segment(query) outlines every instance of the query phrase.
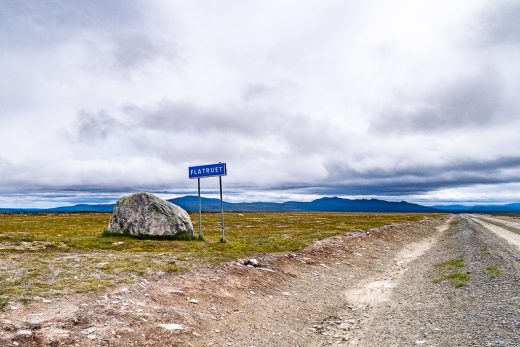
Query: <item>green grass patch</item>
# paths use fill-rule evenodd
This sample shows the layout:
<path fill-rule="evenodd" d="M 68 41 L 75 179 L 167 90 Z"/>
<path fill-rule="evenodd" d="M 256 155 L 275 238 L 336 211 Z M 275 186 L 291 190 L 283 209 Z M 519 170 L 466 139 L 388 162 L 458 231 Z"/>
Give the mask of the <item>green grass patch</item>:
<path fill-rule="evenodd" d="M 203 241 L 203 238 L 199 238 L 193 235 L 191 235 L 184 231 L 179 232 L 174 235 L 132 235 L 128 232 L 120 233 L 115 233 L 106 229 L 100 234 L 104 237 L 122 237 L 133 238 L 143 240 L 154 240 L 185 241 L 192 241 L 196 240 Z"/>
<path fill-rule="evenodd" d="M 483 256 L 488 257 L 486 256 L 491 256 L 491 252 L 489 250 L 486 246 L 482 246 L 480 250 L 480 254 Z"/>
<path fill-rule="evenodd" d="M 19 301 L 24 298 L 64 296 L 73 293 L 93 292 L 117 285 L 134 283 L 149 278 L 188 271 L 194 264 L 215 264 L 263 253 L 296 251 L 315 241 L 356 230 L 363 230 L 399 222 L 411 222 L 420 220 L 425 216 L 418 214 L 363 213 L 225 213 L 226 243 L 221 243 L 220 213 L 204 213 L 202 222 L 204 235 L 203 240 L 184 241 L 161 238 L 143 239 L 125 235 L 113 235 L 105 232 L 111 214 L 101 213 L 65 213 L 60 214 L 0 214 L 0 293 L 9 297 L 11 301 Z M 194 230 L 198 231 L 197 214 L 191 214 Z"/>
<path fill-rule="evenodd" d="M 442 262 L 435 265 L 435 266 L 440 273 L 437 278 L 432 281 L 435 283 L 441 283 L 446 281 L 450 283 L 453 287 L 457 288 L 464 287 L 471 277 L 468 273 L 454 272 L 454 270 L 463 268 L 465 264 L 464 263 L 464 256 L 459 256 L 459 257 Z"/>
<path fill-rule="evenodd" d="M 436 264 L 435 266 L 442 269 L 445 268 L 463 268 L 464 266 L 464 258 L 463 256 L 459 256 L 459 257 L 440 263 Z"/>
<path fill-rule="evenodd" d="M 0 296 L 0 311 L 4 310 L 8 303 L 8 299 L 4 297 Z"/>
<path fill-rule="evenodd" d="M 464 287 L 469 280 L 470 279 L 470 275 L 466 273 L 457 272 L 453 272 L 453 273 L 446 274 L 434 280 L 434 283 L 441 283 L 447 281 L 454 287 L 457 288 Z"/>
<path fill-rule="evenodd" d="M 496 265 L 492 265 L 487 267 L 486 268 L 486 272 L 489 276 L 494 278 L 498 277 L 501 273 L 500 268 Z"/>
<path fill-rule="evenodd" d="M 455 272 L 450 274 L 445 277 L 455 288 L 464 287 L 469 279 L 470 279 L 470 275 L 466 273 Z"/>

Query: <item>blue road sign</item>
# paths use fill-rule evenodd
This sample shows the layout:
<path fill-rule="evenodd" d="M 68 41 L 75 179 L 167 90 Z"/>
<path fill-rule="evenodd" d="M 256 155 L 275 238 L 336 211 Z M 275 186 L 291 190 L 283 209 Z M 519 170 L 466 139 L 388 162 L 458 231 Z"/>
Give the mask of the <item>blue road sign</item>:
<path fill-rule="evenodd" d="M 219 163 L 217 164 L 213 164 L 197 166 L 189 167 L 189 178 L 192 179 L 205 177 L 222 176 L 227 175 L 226 163 Z"/>

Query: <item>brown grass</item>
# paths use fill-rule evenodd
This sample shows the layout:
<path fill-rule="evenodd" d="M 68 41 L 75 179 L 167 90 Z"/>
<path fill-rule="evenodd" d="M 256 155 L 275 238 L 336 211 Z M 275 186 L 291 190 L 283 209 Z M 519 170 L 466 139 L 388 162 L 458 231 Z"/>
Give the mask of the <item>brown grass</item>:
<path fill-rule="evenodd" d="M 424 215 L 414 214 L 306 213 L 226 213 L 225 218 L 227 243 L 220 243 L 220 215 L 211 213 L 203 214 L 204 241 L 142 240 L 124 236 L 102 236 L 111 215 L 100 213 L 77 213 L 73 214 L 0 214 L 0 302 L 11 301 L 29 301 L 39 297 L 51 297 L 74 293 L 95 291 L 119 284 L 137 282 L 146 278 L 187 271 L 193 264 L 215 264 L 260 253 L 295 251 L 317 240 L 355 230 L 364 230 L 396 222 L 415 221 L 422 219 Z M 196 215 L 192 215 L 196 233 L 198 228 Z"/>

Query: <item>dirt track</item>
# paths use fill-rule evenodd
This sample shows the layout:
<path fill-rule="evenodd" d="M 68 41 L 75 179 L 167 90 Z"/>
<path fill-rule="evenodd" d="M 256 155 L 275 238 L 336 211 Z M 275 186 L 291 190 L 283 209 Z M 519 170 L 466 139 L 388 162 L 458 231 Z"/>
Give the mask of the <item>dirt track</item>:
<path fill-rule="evenodd" d="M 428 220 L 391 226 L 364 233 L 353 233 L 319 242 L 299 253 L 271 255 L 259 260 L 262 268 L 248 267 L 234 263 L 216 268 L 196 269 L 185 275 L 173 276 L 155 283 L 142 283 L 136 287 L 122 288 L 103 296 L 76 297 L 52 306 L 39 306 L 8 313 L 0 323 L 0 342 L 10 345 L 14 342 L 24 345 L 60 344 L 90 346 L 321 346 L 329 345 L 360 346 L 520 346 L 520 300 L 518 296 L 518 283 L 520 268 L 518 249 L 468 216 L 454 217 L 461 222 L 451 224 L 446 220 Z M 470 277 L 465 286 L 456 289 L 447 281 L 436 281 L 448 269 L 438 265 L 457 257 L 463 257 L 463 267 L 452 270 L 467 273 Z M 494 277 L 485 269 L 496 265 L 500 273 Z M 167 330 L 178 326 L 159 324 L 180 324 L 183 330 Z M 31 336 L 20 336 L 21 329 L 29 330 Z M 509 232 L 516 229 L 508 224 Z"/>

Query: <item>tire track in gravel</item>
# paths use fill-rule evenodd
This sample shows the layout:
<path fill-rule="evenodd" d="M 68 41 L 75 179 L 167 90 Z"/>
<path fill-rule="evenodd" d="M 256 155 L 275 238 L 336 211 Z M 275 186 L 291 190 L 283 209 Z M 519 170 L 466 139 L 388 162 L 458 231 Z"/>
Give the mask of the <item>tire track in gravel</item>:
<path fill-rule="evenodd" d="M 353 305 L 352 311 L 348 315 L 347 322 L 351 324 L 350 329 L 351 333 L 345 336 L 335 335 L 345 342 L 337 341 L 334 343 L 346 346 L 365 346 L 364 341 L 365 335 L 370 334 L 370 327 L 375 319 L 378 319 L 377 308 L 383 304 L 389 305 L 393 305 L 391 300 L 394 289 L 398 286 L 403 276 L 408 270 L 409 263 L 420 257 L 436 244 L 438 237 L 448 230 L 452 217 L 443 224 L 436 227 L 436 233 L 432 236 L 423 240 L 409 244 L 402 248 L 398 253 L 393 260 L 390 261 L 391 267 L 382 275 L 366 283 L 362 283 L 358 286 L 345 292 L 346 300 Z"/>
<path fill-rule="evenodd" d="M 495 224 L 509 228 L 514 229 L 515 232 L 520 232 L 520 220 L 513 219 L 509 217 L 499 217 L 484 215 L 478 215 L 480 216 L 473 215 L 469 215 L 471 218 L 476 219 L 474 218 L 485 220 L 491 223 Z"/>
<path fill-rule="evenodd" d="M 293 276 L 266 293 L 255 291 L 244 300 L 240 299 L 234 313 L 213 326 L 211 335 L 202 346 L 327 346 L 333 344 L 342 344 L 353 339 L 353 335 L 362 330 L 366 311 L 355 303 L 356 299 L 345 294 L 353 291 L 358 292 L 360 282 L 365 288 L 370 285 L 374 290 L 374 295 L 357 300 L 378 300 L 379 294 L 390 295 L 391 291 L 385 284 L 393 287 L 407 268 L 408 264 L 434 244 L 436 238 L 446 229 L 447 223 L 438 220 L 425 223 L 415 223 L 401 226 L 389 227 L 388 233 L 371 233 L 369 237 L 327 240 L 332 247 L 332 259 L 326 262 L 309 256 L 297 256 L 293 258 L 299 265 L 288 270 Z M 335 334 L 334 329 L 340 327 L 349 334 Z M 439 229 L 434 229 L 440 224 L 444 226 Z"/>
<path fill-rule="evenodd" d="M 404 273 L 408 270 L 407 265 L 409 263 L 422 255 L 434 245 L 439 235 L 447 230 L 449 226 L 450 219 L 441 226 L 436 227 L 437 233 L 431 237 L 405 246 L 389 264 L 393 264 L 389 271 L 383 277 L 373 280 L 366 284 L 362 284 L 358 287 L 345 292 L 346 297 L 348 301 L 358 305 L 375 305 L 389 300 L 393 290 L 398 284 Z"/>
<path fill-rule="evenodd" d="M 479 216 L 481 217 L 470 216 L 470 218 L 478 223 L 488 230 L 491 231 L 514 246 L 520 251 L 520 230 L 518 230 L 519 225 L 516 223 L 496 218 Z"/>
<path fill-rule="evenodd" d="M 356 341 L 348 338 L 347 333 L 345 342 L 335 344 L 346 346 L 480 346 L 520 346 L 520 295 L 518 289 L 520 278 L 520 262 L 517 249 L 467 216 L 461 216 L 456 219 L 448 231 L 442 234 L 437 243 L 420 257 L 409 264 L 409 270 L 404 273 L 399 283 L 394 289 L 390 300 L 365 310 L 364 316 L 373 318 L 363 320 L 365 333 Z M 455 273 L 467 274 L 469 279 L 464 287 L 456 288 L 447 280 L 442 280 L 444 274 Z M 463 259 L 462 267 L 446 267 L 441 264 L 457 258 Z M 491 273 L 487 270 L 493 266 L 499 273 Z"/>
<path fill-rule="evenodd" d="M 503 239 L 515 246 L 520 250 L 520 226 L 518 223 L 504 220 L 496 218 L 480 216 L 481 217 L 470 216 L 470 218 L 480 224 L 487 229 L 491 231 Z"/>

